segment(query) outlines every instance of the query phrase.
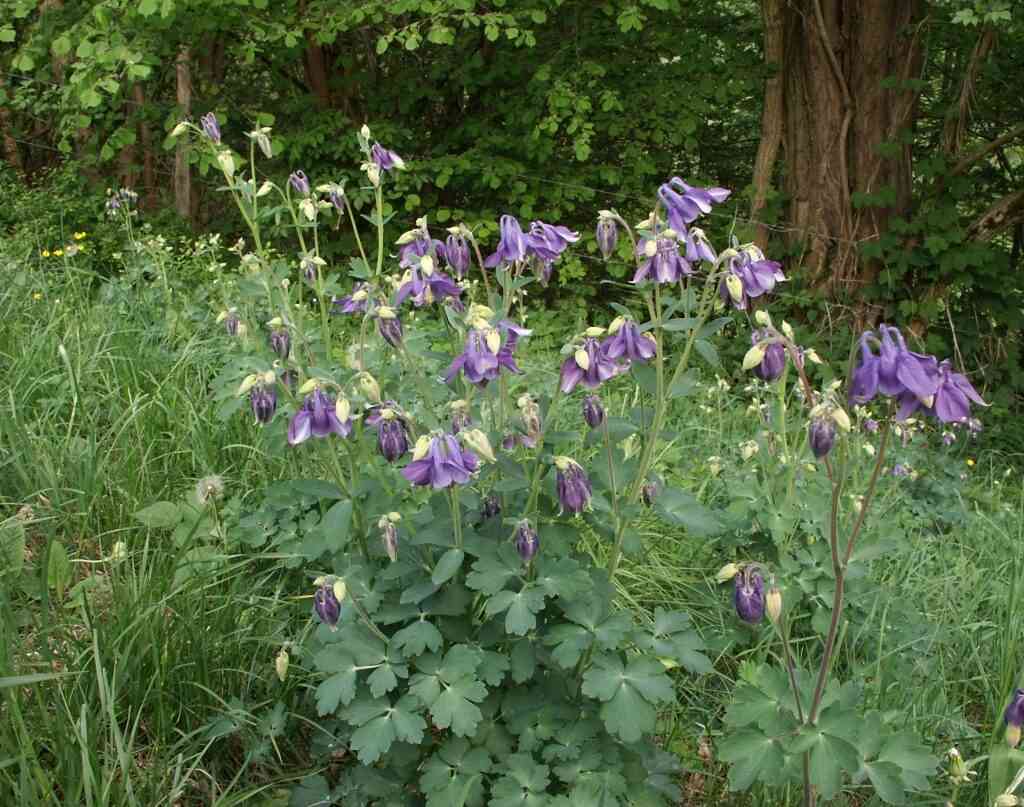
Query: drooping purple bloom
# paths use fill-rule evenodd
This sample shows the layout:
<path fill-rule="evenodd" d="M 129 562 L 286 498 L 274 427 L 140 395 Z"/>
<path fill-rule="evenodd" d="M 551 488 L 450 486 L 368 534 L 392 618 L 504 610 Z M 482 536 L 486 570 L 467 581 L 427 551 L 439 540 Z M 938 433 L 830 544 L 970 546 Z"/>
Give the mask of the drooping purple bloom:
<path fill-rule="evenodd" d="M 300 409 L 293 417 L 289 425 L 287 438 L 290 445 L 301 444 L 311 437 L 323 438 L 331 434 L 347 437 L 352 431 L 351 419 L 340 420 L 335 409 L 336 401 L 330 396 L 324 393 L 322 389 L 316 388 L 305 399 Z"/>
<path fill-rule="evenodd" d="M 584 418 L 591 429 L 595 429 L 599 427 L 604 423 L 605 417 L 605 412 L 600 397 L 596 395 L 589 395 L 584 398 L 582 409 Z"/>
<path fill-rule="evenodd" d="M 375 428 L 388 416 L 388 412 L 404 420 L 405 415 L 396 401 L 390 399 L 368 406 L 365 411 L 364 422 L 367 426 Z"/>
<path fill-rule="evenodd" d="M 310 192 L 310 183 L 303 171 L 299 170 L 289 175 L 289 182 L 292 188 L 298 193 L 303 196 L 308 196 Z"/>
<path fill-rule="evenodd" d="M 900 463 L 896 463 L 892 469 L 892 476 L 899 478 L 905 478 L 909 476 L 910 472 L 908 468 L 904 464 Z"/>
<path fill-rule="evenodd" d="M 436 301 L 442 301 L 446 298 L 451 298 L 460 310 L 462 306 L 459 300 L 462 290 L 449 278 L 438 270 L 434 270 L 428 275 L 418 268 L 412 268 L 407 274 L 410 278 L 400 286 L 395 299 L 395 305 L 401 305 L 411 294 L 414 304 L 418 307 L 431 304 Z"/>
<path fill-rule="evenodd" d="M 436 264 L 438 260 L 447 258 L 447 247 L 439 240 L 424 235 L 402 246 L 399 252 L 399 265 L 403 268 L 420 268 L 422 264 L 422 257 L 429 255 L 433 258 Z"/>
<path fill-rule="evenodd" d="M 615 253 L 618 242 L 618 225 L 616 219 L 610 216 L 600 216 L 597 223 L 595 235 L 599 250 L 606 261 Z"/>
<path fill-rule="evenodd" d="M 830 417 L 816 417 L 811 422 L 809 428 L 809 445 L 814 456 L 819 459 L 825 457 L 832 449 L 836 434 L 836 426 L 834 420 Z"/>
<path fill-rule="evenodd" d="M 421 438 L 414 452 L 414 459 L 402 471 L 402 475 L 414 485 L 424 486 L 429 485 L 435 489 L 447 488 L 453 485 L 467 483 L 478 467 L 478 459 L 474 453 L 462 448 L 454 435 L 441 433 L 429 438 Z"/>
<path fill-rule="evenodd" d="M 214 112 L 210 112 L 201 117 L 201 126 L 204 133 L 210 141 L 216 144 L 221 144 L 221 133 L 218 121 Z"/>
<path fill-rule="evenodd" d="M 536 259 L 539 265 L 539 277 L 542 284 L 546 286 L 550 278 L 553 264 L 569 245 L 579 240 L 579 233 L 559 225 L 551 225 L 538 220 L 532 222 L 530 231 L 526 238 L 527 252 Z"/>
<path fill-rule="evenodd" d="M 863 426 L 864 430 L 870 433 L 877 433 L 879 429 L 879 425 L 878 421 L 872 418 L 867 418 L 864 422 Z"/>
<path fill-rule="evenodd" d="M 290 332 L 285 328 L 274 328 L 271 332 L 269 338 L 270 349 L 283 361 L 288 359 L 290 351 Z"/>
<path fill-rule="evenodd" d="M 255 420 L 261 424 L 266 424 L 272 419 L 277 407 L 277 396 L 275 387 L 257 383 L 250 391 L 250 403 Z"/>
<path fill-rule="evenodd" d="M 665 209 L 669 226 L 680 234 L 687 232 L 687 226 L 702 214 L 710 213 L 713 205 L 724 202 L 732 192 L 720 187 L 703 188 L 691 186 L 678 177 L 674 177 L 660 186 L 657 194 Z"/>
<path fill-rule="evenodd" d="M 624 319 L 618 327 L 601 345 L 601 349 L 605 356 L 610 359 L 626 358 L 631 361 L 646 362 L 655 356 L 657 352 L 657 345 L 653 338 L 640 332 L 638 327 L 632 319 Z"/>
<path fill-rule="evenodd" d="M 394 169 L 404 169 L 405 165 L 404 160 L 393 151 L 386 149 L 376 141 L 371 148 L 371 160 L 383 171 L 390 171 Z"/>
<path fill-rule="evenodd" d="M 337 630 L 337 625 L 340 618 L 341 606 L 334 592 L 334 587 L 332 583 L 324 582 L 317 590 L 314 596 L 314 612 L 322 623 L 326 625 L 333 631 Z"/>
<path fill-rule="evenodd" d="M 310 254 L 300 259 L 300 270 L 305 280 L 311 285 L 316 283 L 318 278 L 318 270 L 317 263 Z"/>
<path fill-rule="evenodd" d="M 497 329 L 485 330 L 474 328 L 468 332 L 463 352 L 451 362 L 444 377 L 447 384 L 461 371 L 469 382 L 484 388 L 489 381 L 497 378 L 502 367 L 512 373 L 518 374 L 522 372 L 514 361 L 514 351 L 520 334 L 527 334 L 531 332 L 504 320 Z"/>
<path fill-rule="evenodd" d="M 786 351 L 784 345 L 780 342 L 774 342 L 767 346 L 761 363 L 753 368 L 754 375 L 767 382 L 773 382 L 781 376 L 785 367 L 786 357 Z M 773 334 L 769 328 L 755 329 L 751 335 L 752 344 L 756 344 L 761 341 L 772 338 Z"/>
<path fill-rule="evenodd" d="M 333 313 L 340 314 L 349 314 L 364 313 L 367 309 L 369 297 L 369 284 L 362 282 L 357 282 L 353 288 L 352 293 L 340 298 L 334 298 L 332 302 Z"/>
<path fill-rule="evenodd" d="M 1014 693 L 1004 712 L 1003 718 L 1006 725 L 1021 728 L 1024 724 L 1024 689 L 1017 688 Z"/>
<path fill-rule="evenodd" d="M 717 254 L 701 229 L 697 228 L 691 228 L 686 231 L 684 238 L 686 247 L 685 254 L 686 260 L 692 263 L 703 261 L 709 263 L 715 263 L 717 259 Z"/>
<path fill-rule="evenodd" d="M 451 420 L 451 429 L 453 434 L 458 434 L 461 430 L 472 427 L 473 422 L 467 407 L 463 406 L 453 408 Z"/>
<path fill-rule="evenodd" d="M 556 483 L 557 494 L 562 508 L 574 514 L 579 514 L 589 505 L 592 495 L 592 489 L 590 481 L 584 469 L 573 460 L 567 457 L 556 457 L 554 461 L 557 470 Z"/>
<path fill-rule="evenodd" d="M 777 282 L 787 280 L 782 272 L 780 263 L 766 259 L 757 246 L 749 246 L 738 254 L 729 258 L 727 274 L 720 283 L 719 292 L 723 302 L 731 303 L 739 310 L 746 310 L 749 306 L 750 299 L 755 299 L 773 290 Z"/>
<path fill-rule="evenodd" d="M 378 331 L 385 341 L 393 347 L 398 348 L 402 347 L 403 337 L 403 330 L 401 322 L 397 316 L 389 310 L 378 309 L 377 325 Z"/>
<path fill-rule="evenodd" d="M 621 369 L 602 350 L 596 338 L 586 337 L 582 346 L 564 360 L 561 369 L 560 387 L 563 393 L 569 393 L 581 382 L 589 389 L 596 389 L 600 384 L 616 375 Z"/>
<path fill-rule="evenodd" d="M 850 402 L 865 404 L 879 393 L 889 397 L 896 397 L 900 404 L 898 419 L 904 419 L 922 406 L 931 413 L 940 382 L 940 371 L 936 358 L 909 350 L 901 333 L 897 328 L 882 324 L 879 328 L 880 339 L 868 330 L 860 338 L 861 360 L 852 377 L 850 392 Z M 876 346 L 878 350 L 877 354 L 871 349 Z M 959 400 L 955 394 L 950 400 Z"/>
<path fill-rule="evenodd" d="M 948 447 L 954 443 L 956 439 L 956 435 L 950 431 L 945 431 L 942 435 L 941 439 L 944 446 Z"/>
<path fill-rule="evenodd" d="M 636 248 L 636 257 L 644 259 L 633 278 L 632 283 L 649 281 L 661 284 L 675 284 L 684 277 L 694 274 L 692 267 L 680 253 L 678 241 L 671 237 L 658 236 L 658 237 L 641 239 Z"/>
<path fill-rule="evenodd" d="M 470 249 L 464 236 L 460 233 L 453 233 L 448 236 L 444 248 L 444 256 L 447 264 L 457 279 L 463 279 L 468 272 L 470 264 Z"/>
<path fill-rule="evenodd" d="M 527 238 L 516 218 L 507 214 L 500 217 L 500 237 L 497 250 L 485 260 L 484 267 L 493 268 L 501 264 L 509 264 L 524 260 L 527 255 Z"/>
<path fill-rule="evenodd" d="M 763 576 L 756 566 L 742 567 L 735 577 L 734 604 L 738 615 L 741 619 L 750 624 L 757 624 L 762 621 L 765 611 L 765 597 Z"/>
<path fill-rule="evenodd" d="M 397 561 L 398 557 L 399 536 L 396 523 L 384 515 L 379 521 L 378 525 L 381 530 L 382 543 L 389 560 L 393 563 Z"/>
<path fill-rule="evenodd" d="M 522 520 L 517 526 L 515 534 L 515 547 L 517 552 L 524 563 L 530 563 L 536 554 L 539 548 L 539 537 L 537 532 L 528 520 Z"/>
<path fill-rule="evenodd" d="M 381 454 L 389 463 L 393 463 L 406 454 L 409 448 L 408 441 L 408 436 L 404 422 L 397 415 L 382 419 L 378 427 L 378 448 Z"/>
<path fill-rule="evenodd" d="M 223 320 L 226 332 L 231 336 L 237 336 L 239 329 L 240 319 L 236 311 L 232 309 L 227 312 Z"/>
<path fill-rule="evenodd" d="M 898 419 L 904 419 L 923 407 L 926 413 L 933 416 L 943 423 L 967 423 L 970 416 L 970 405 L 971 401 L 982 406 L 987 405 L 964 375 L 953 371 L 950 360 L 944 360 L 937 367 L 938 379 L 931 407 L 927 406 L 920 398 L 908 391 L 902 394 L 899 399 L 901 406 L 898 413 Z"/>
<path fill-rule="evenodd" d="M 641 488 L 641 500 L 644 505 L 650 507 L 660 492 L 661 486 L 657 479 L 648 479 Z"/>

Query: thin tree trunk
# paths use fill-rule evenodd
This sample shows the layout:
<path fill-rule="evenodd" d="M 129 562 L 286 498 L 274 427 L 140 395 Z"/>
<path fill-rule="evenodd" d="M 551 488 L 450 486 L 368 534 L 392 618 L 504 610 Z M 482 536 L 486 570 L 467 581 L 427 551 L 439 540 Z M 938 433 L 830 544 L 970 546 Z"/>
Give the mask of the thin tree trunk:
<path fill-rule="evenodd" d="M 783 57 L 783 0 L 761 0 L 764 30 L 763 50 L 765 66 L 774 72 L 766 78 L 762 113 L 761 136 L 753 172 L 754 193 L 751 208 L 751 218 L 757 220 L 767 201 L 776 161 L 783 140 L 783 118 L 784 108 L 783 79 L 781 72 Z M 768 242 L 768 229 L 758 223 L 755 240 L 763 250 Z"/>
<path fill-rule="evenodd" d="M 14 137 L 13 119 L 10 110 L 4 105 L 0 104 L 0 129 L 2 133 L 3 155 L 5 160 L 18 175 L 24 175 L 24 166 L 18 144 Z M 3 76 L 0 73 L 0 91 L 4 85 Z"/>
<path fill-rule="evenodd" d="M 142 179 L 143 191 L 141 204 L 144 209 L 153 209 L 157 207 L 159 202 L 155 170 L 155 157 L 152 140 L 152 133 L 148 122 L 145 117 L 146 101 L 144 86 L 137 81 L 132 88 L 132 97 L 137 117 L 137 139 L 141 146 L 142 154 Z"/>
<path fill-rule="evenodd" d="M 304 20 L 306 7 L 304 0 L 300 0 L 299 7 L 299 22 L 302 26 L 306 45 L 303 61 L 306 82 L 320 108 L 329 108 L 331 104 L 331 95 L 327 72 L 326 61 L 324 49 L 316 40 L 314 31 L 306 26 Z"/>
<path fill-rule="evenodd" d="M 188 144 L 186 138 L 179 138 L 176 148 L 174 176 L 175 204 L 176 210 L 181 217 L 190 220 L 192 216 L 191 179 L 188 157 Z M 190 63 L 190 48 L 184 44 L 180 49 L 176 62 L 177 102 L 182 117 L 187 117 L 191 111 L 191 97 L 192 93 Z"/>

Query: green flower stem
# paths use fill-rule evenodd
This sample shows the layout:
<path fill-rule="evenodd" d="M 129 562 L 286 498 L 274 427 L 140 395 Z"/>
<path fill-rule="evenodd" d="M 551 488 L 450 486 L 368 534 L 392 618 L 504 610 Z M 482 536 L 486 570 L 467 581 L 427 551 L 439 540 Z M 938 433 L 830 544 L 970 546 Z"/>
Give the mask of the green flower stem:
<path fill-rule="evenodd" d="M 377 238 L 378 246 L 375 276 L 378 280 L 382 273 L 384 257 L 384 233 L 383 210 L 383 197 L 381 185 L 378 183 L 375 192 L 377 219 L 376 223 L 378 239 Z"/>
<path fill-rule="evenodd" d="M 347 590 L 346 595 L 346 599 L 350 599 L 360 618 L 371 631 L 386 644 L 390 642 L 390 638 L 376 625 L 358 599 L 351 590 Z"/>
<path fill-rule="evenodd" d="M 543 451 L 545 438 L 548 427 L 561 400 L 562 393 L 560 383 L 557 384 L 555 393 L 548 408 L 546 415 L 542 420 L 540 432 L 538 436 L 538 452 L 530 487 L 530 493 L 524 515 L 527 516 L 535 510 L 539 493 L 539 486 L 543 468 Z"/>
<path fill-rule="evenodd" d="M 488 304 L 490 304 L 491 298 L 491 293 L 487 270 L 484 265 L 484 261 L 477 240 L 470 231 L 469 234 L 469 240 L 472 245 L 483 277 L 485 289 L 485 293 Z"/>
<path fill-rule="evenodd" d="M 453 526 L 456 544 L 456 548 L 463 549 L 463 532 L 459 504 L 458 485 L 452 485 L 449 489 L 449 500 L 453 522 Z"/>
<path fill-rule="evenodd" d="M 360 235 L 358 225 L 354 215 L 354 212 L 348 197 L 346 193 L 344 199 L 346 208 L 353 231 L 357 246 L 367 271 L 369 270 L 369 264 Z"/>

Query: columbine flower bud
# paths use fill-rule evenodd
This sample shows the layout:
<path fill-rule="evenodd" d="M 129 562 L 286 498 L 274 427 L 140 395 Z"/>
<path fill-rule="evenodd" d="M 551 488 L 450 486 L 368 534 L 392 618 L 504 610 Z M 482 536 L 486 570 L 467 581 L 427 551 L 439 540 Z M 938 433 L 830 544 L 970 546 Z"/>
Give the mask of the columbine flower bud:
<path fill-rule="evenodd" d="M 795 341 L 795 337 L 793 329 L 791 325 L 787 321 L 783 321 L 781 327 L 783 334 L 791 341 Z"/>
<path fill-rule="evenodd" d="M 276 411 L 277 401 L 277 395 L 275 386 L 260 383 L 252 388 L 250 392 L 250 404 L 255 419 L 258 424 L 265 424 L 271 421 Z"/>
<path fill-rule="evenodd" d="M 730 581 L 737 575 L 741 568 L 737 564 L 730 562 L 721 568 L 716 574 L 716 580 L 718 583 L 722 583 Z"/>
<path fill-rule="evenodd" d="M 341 612 L 341 604 L 345 595 L 345 586 L 343 581 L 322 581 L 314 596 L 314 612 L 323 624 L 327 625 L 332 631 L 336 631 Z"/>
<path fill-rule="evenodd" d="M 809 442 L 812 452 L 817 459 L 823 459 L 831 450 L 835 440 L 836 431 L 835 422 L 830 418 L 820 417 L 812 420 L 809 427 Z"/>
<path fill-rule="evenodd" d="M 382 540 L 386 554 L 392 563 L 397 561 L 398 553 L 398 542 L 397 519 L 393 519 L 392 516 L 401 517 L 396 513 L 392 513 L 381 517 L 378 522 L 378 526 L 381 530 Z"/>
<path fill-rule="evenodd" d="M 430 449 L 431 443 L 431 439 L 429 435 L 421 435 L 418 439 L 414 447 L 412 457 L 413 461 L 421 460 L 426 456 Z"/>
<path fill-rule="evenodd" d="M 768 345 L 764 342 L 757 342 L 748 350 L 744 357 L 742 364 L 742 369 L 746 371 L 750 370 L 760 365 L 764 358 L 767 350 Z"/>
<path fill-rule="evenodd" d="M 522 520 L 518 525 L 515 534 L 515 546 L 517 551 L 524 563 L 530 563 L 536 554 L 539 548 L 539 537 L 537 532 L 532 526 L 528 520 Z"/>
<path fill-rule="evenodd" d="M 755 323 L 763 327 L 771 327 L 772 323 L 770 315 L 766 310 L 758 309 L 754 314 Z"/>
<path fill-rule="evenodd" d="M 741 456 L 744 461 L 748 461 L 759 452 L 759 444 L 755 441 L 751 440 L 745 442 L 740 445 L 740 450 Z"/>
<path fill-rule="evenodd" d="M 602 211 L 600 212 L 595 234 L 599 250 L 606 261 L 615 253 L 618 241 L 618 225 L 616 219 L 611 215 L 610 211 Z"/>
<path fill-rule="evenodd" d="M 123 562 L 127 557 L 127 547 L 125 541 L 118 541 L 114 543 L 111 551 L 110 560 L 113 562 Z"/>
<path fill-rule="evenodd" d="M 740 569 L 735 578 L 734 603 L 738 616 L 749 624 L 757 624 L 763 619 L 765 611 L 765 599 L 763 578 L 759 569 L 755 564 Z"/>
<path fill-rule="evenodd" d="M 660 491 L 660 483 L 656 480 L 650 479 L 641 487 L 640 498 L 642 503 L 648 507 L 652 506 Z"/>
<path fill-rule="evenodd" d="M 367 141 L 371 138 L 371 131 L 367 124 L 363 124 L 360 130 L 360 134 L 361 138 Z"/>
<path fill-rule="evenodd" d="M 290 352 L 290 335 L 288 330 L 284 328 L 276 328 L 270 332 L 269 342 L 271 349 L 275 352 L 282 361 L 287 360 Z"/>
<path fill-rule="evenodd" d="M 495 517 L 501 513 L 501 500 L 497 495 L 492 494 L 484 496 L 481 504 L 480 517 L 482 521 Z"/>
<path fill-rule="evenodd" d="M 365 397 L 372 403 L 381 403 L 381 390 L 376 380 L 368 373 L 360 373 L 359 380 L 359 386 Z"/>
<path fill-rule="evenodd" d="M 590 369 L 590 359 L 586 350 L 582 349 L 577 349 L 574 353 L 574 359 L 579 368 L 585 372 Z"/>
<path fill-rule="evenodd" d="M 173 128 L 170 134 L 171 137 L 176 138 L 182 135 L 187 131 L 188 125 L 186 121 L 181 121 Z"/>
<path fill-rule="evenodd" d="M 292 173 L 288 179 L 290 185 L 296 192 L 304 196 L 308 196 L 310 192 L 310 184 L 308 179 L 304 172 L 300 170 Z"/>
<path fill-rule="evenodd" d="M 377 309 L 377 321 L 378 331 L 385 341 L 393 347 L 397 348 L 401 347 L 403 339 L 403 330 L 401 322 L 397 317 L 396 312 L 391 307 L 382 306 Z"/>
<path fill-rule="evenodd" d="M 406 454 L 409 449 L 408 436 L 405 424 L 391 409 L 384 409 L 377 427 L 378 431 L 378 448 L 381 454 L 389 463 L 393 463 Z"/>
<path fill-rule="evenodd" d="M 1012 794 L 1003 793 L 996 798 L 994 803 L 994 807 L 1018 807 L 1021 803 L 1020 798 Z"/>
<path fill-rule="evenodd" d="M 831 411 L 831 417 L 838 427 L 845 432 L 849 432 L 851 429 L 851 422 L 849 416 L 842 407 L 834 407 Z"/>
<path fill-rule="evenodd" d="M 459 437 L 467 447 L 477 454 L 484 460 L 492 463 L 497 462 L 492 447 L 486 434 L 479 429 L 473 428 L 471 429 L 464 429 L 459 433 Z"/>
<path fill-rule="evenodd" d="M 725 280 L 725 284 L 731 299 L 737 304 L 743 301 L 744 297 L 744 289 L 742 281 L 735 274 L 729 274 Z"/>
<path fill-rule="evenodd" d="M 223 150 L 218 153 L 217 158 L 219 164 L 226 177 L 230 179 L 233 175 L 235 171 L 235 165 L 233 157 L 230 151 L 226 150 Z"/>
<path fill-rule="evenodd" d="M 603 336 L 606 332 L 604 328 L 599 326 L 591 326 L 586 328 L 584 332 L 585 336 L 595 338 Z"/>
<path fill-rule="evenodd" d="M 1016 748 L 1020 742 L 1022 725 L 1024 725 L 1024 689 L 1016 689 L 1004 712 L 1004 721 L 1006 725 L 1005 735 L 1007 744 L 1012 748 Z"/>
<path fill-rule="evenodd" d="M 290 658 L 286 649 L 282 648 L 275 659 L 275 669 L 277 676 L 282 683 L 286 680 L 287 675 L 290 662 Z"/>
<path fill-rule="evenodd" d="M 776 585 L 772 585 L 767 592 L 765 596 L 765 610 L 769 618 L 773 624 L 778 624 L 781 617 L 782 609 L 782 597 L 780 589 Z"/>
<path fill-rule="evenodd" d="M 221 140 L 221 133 L 218 121 L 214 112 L 210 112 L 200 118 L 201 127 L 205 135 L 215 144 L 220 144 Z M 184 126 L 184 122 L 178 125 L 179 127 Z"/>
<path fill-rule="evenodd" d="M 471 416 L 469 412 L 469 405 L 467 401 L 460 399 L 449 403 L 452 414 L 451 426 L 452 433 L 457 435 L 462 430 L 471 426 L 472 422 Z"/>
<path fill-rule="evenodd" d="M 578 514 L 588 507 L 592 496 L 592 489 L 590 481 L 584 469 L 571 458 L 563 456 L 555 456 L 554 461 L 557 470 L 556 487 L 559 500 L 562 508 L 574 514 Z"/>
<path fill-rule="evenodd" d="M 600 397 L 596 395 L 589 395 L 584 398 L 582 410 L 584 418 L 591 429 L 595 429 L 601 426 L 605 420 L 605 412 Z"/>

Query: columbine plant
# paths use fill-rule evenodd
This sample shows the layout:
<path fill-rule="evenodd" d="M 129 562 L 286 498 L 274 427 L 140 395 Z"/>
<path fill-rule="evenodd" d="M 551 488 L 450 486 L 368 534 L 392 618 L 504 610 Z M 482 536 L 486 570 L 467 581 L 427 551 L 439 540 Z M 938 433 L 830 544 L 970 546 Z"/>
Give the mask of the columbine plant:
<path fill-rule="evenodd" d="M 716 251 L 695 222 L 730 195 L 726 189 L 695 187 L 676 177 L 659 188 L 654 211 L 634 229 L 614 209 L 599 212 L 596 237 L 602 255 L 613 260 L 623 233 L 634 260 L 633 295 L 607 326 L 594 323 L 565 344 L 560 368 L 540 384 L 527 348 L 524 288 L 545 282 L 578 234 L 562 226 L 501 216 L 498 243 L 486 259 L 472 227 L 460 222 L 442 239 L 431 233 L 426 216 L 387 248 L 384 192 L 406 162 L 362 129 L 357 137 L 364 156 L 358 188 L 334 181 L 319 185 L 297 170 L 282 187 L 257 177 L 257 152 L 273 153 L 268 129 L 249 131 L 249 162 L 244 172 L 211 116 L 189 130 L 205 143 L 252 234 L 254 252 L 239 251 L 245 275 L 221 320 L 235 356 L 224 373 L 239 408 L 245 397 L 270 446 L 287 444 L 305 479 L 286 484 L 309 508 L 301 538 L 280 537 L 275 549 L 308 571 L 311 623 L 287 648 L 318 676 L 316 702 L 326 745 L 345 744 L 362 762 L 321 797 L 403 805 L 413 793 L 429 805 L 675 803 L 674 760 L 657 746 L 658 714 L 685 676 L 712 670 L 686 613 L 661 610 L 646 624 L 613 606 L 616 578 L 625 556 L 643 549 L 636 522 L 649 514 L 707 536 L 719 521 L 691 496 L 669 485 L 656 466 L 670 406 L 695 388 L 692 357 L 715 355 L 710 339 L 733 319 L 710 316 L 723 303 L 748 312 L 785 279 L 780 266 L 749 244 Z M 817 676 L 802 673 L 788 640 L 782 589 L 768 563 L 735 566 L 735 606 L 743 622 L 755 626 L 767 614 L 780 635 L 787 669 L 780 680 L 769 667 L 739 689 L 723 756 L 734 762 L 732 785 L 803 783 L 807 804 L 837 791 L 841 771 L 870 778 L 882 798 L 920 786 L 919 774 L 851 736 L 877 716 L 847 729 L 852 699 L 828 684 L 847 570 L 880 473 L 891 419 L 881 419 L 877 460 L 864 500 L 844 534 L 840 498 L 850 474 L 844 447 L 851 424 L 836 388 L 815 391 L 803 364 L 812 355 L 762 315 L 744 366 L 779 386 L 779 436 L 759 456 L 781 451 L 792 469 L 805 444 L 826 470 L 833 492 L 832 547 L 837 594 Z M 895 385 L 911 362 L 890 330 L 868 337 L 854 397 L 864 404 L 878 392 L 899 398 L 902 413 L 920 408 L 941 418 L 960 411 L 970 384 L 935 361 Z M 351 284 L 320 255 L 321 227 L 331 218 L 349 224 L 358 255 L 350 263 Z M 283 212 L 291 219 L 298 249 L 292 262 L 272 257 L 261 224 Z M 803 443 L 785 429 L 788 367 L 796 367 L 803 406 Z M 617 416 L 604 405 L 619 389 L 640 392 L 638 404 Z M 377 247 L 368 251 L 355 212 L 367 205 Z M 594 557 L 579 550 L 583 528 L 603 539 Z M 764 696 L 775 699 L 747 713 L 741 702 Z M 577 428 L 557 431 L 551 423 L 569 417 Z M 262 340 L 245 323 L 268 323 Z"/>

